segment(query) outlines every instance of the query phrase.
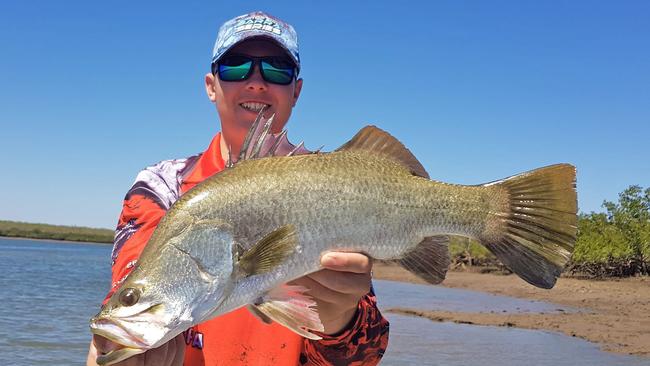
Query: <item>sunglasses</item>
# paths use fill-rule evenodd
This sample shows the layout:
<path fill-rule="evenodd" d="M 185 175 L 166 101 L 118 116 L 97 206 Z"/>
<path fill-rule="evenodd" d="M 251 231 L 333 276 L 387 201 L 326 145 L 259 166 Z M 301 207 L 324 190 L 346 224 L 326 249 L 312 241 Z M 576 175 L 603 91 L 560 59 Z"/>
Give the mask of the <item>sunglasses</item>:
<path fill-rule="evenodd" d="M 277 56 L 261 57 L 255 57 L 243 55 L 228 55 L 219 60 L 217 63 L 212 65 L 212 74 L 218 74 L 221 81 L 242 81 L 248 79 L 253 72 L 257 63 L 263 79 L 268 82 L 273 84 L 286 85 L 290 84 L 296 76 L 296 68 L 294 63 L 286 57 Z"/>

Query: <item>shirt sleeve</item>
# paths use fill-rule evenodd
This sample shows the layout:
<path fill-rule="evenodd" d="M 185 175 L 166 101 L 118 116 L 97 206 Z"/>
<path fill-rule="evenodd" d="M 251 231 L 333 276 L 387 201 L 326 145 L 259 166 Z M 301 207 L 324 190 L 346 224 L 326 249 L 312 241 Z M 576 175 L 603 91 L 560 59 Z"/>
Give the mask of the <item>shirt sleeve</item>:
<path fill-rule="evenodd" d="M 127 195 L 123 203 L 123 207 L 121 212 L 116 230 L 113 249 L 111 257 L 112 261 L 112 275 L 111 288 L 104 301 L 104 304 L 120 285 L 133 268 L 141 253 L 159 222 L 164 215 L 166 211 L 155 198 L 144 194 L 134 193 L 132 188 Z"/>
<path fill-rule="evenodd" d="M 360 300 L 356 316 L 348 329 L 337 335 L 333 336 L 323 335 L 323 339 L 317 341 L 305 339 L 300 357 L 300 365 L 375 365 L 379 363 L 388 345 L 389 323 L 381 314 L 377 307 L 375 294 L 371 287 L 371 291 Z"/>

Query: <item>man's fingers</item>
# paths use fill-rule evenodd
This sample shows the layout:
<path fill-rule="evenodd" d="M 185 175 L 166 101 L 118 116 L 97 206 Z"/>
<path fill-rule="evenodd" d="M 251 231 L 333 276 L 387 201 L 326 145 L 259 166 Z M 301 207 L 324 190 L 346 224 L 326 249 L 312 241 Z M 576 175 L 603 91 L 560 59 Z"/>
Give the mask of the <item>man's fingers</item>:
<path fill-rule="evenodd" d="M 323 267 L 337 271 L 360 273 L 370 273 L 372 266 L 372 260 L 364 254 L 358 253 L 336 252 L 325 253 L 321 259 L 321 264 Z"/>
<path fill-rule="evenodd" d="M 311 274 L 305 277 L 312 279 L 324 287 L 342 294 L 348 294 L 361 297 L 370 291 L 371 277 L 368 273 L 360 273 L 340 272 L 338 271 L 325 269 Z"/>
<path fill-rule="evenodd" d="M 164 344 L 157 348 L 149 350 L 144 353 L 144 365 L 148 366 L 149 365 L 159 365 L 163 366 L 168 365 L 167 356 L 170 342 Z"/>
<path fill-rule="evenodd" d="M 113 365 L 114 366 L 145 366 L 145 354 L 139 354 Z"/>
<path fill-rule="evenodd" d="M 183 335 L 179 334 L 178 336 L 159 347 L 148 351 L 143 354 L 142 363 L 137 365 L 148 366 L 182 366 L 184 358 L 185 342 Z"/>
<path fill-rule="evenodd" d="M 352 294 L 348 294 L 339 292 L 326 287 L 308 276 L 292 281 L 291 284 L 301 285 L 309 290 L 305 293 L 315 299 L 319 304 L 319 310 L 323 305 L 323 303 L 329 303 L 334 304 L 340 307 L 345 307 L 351 304 L 355 305 L 358 300 L 359 296 Z"/>
<path fill-rule="evenodd" d="M 183 334 L 178 335 L 174 340 L 176 344 L 174 356 L 173 360 L 170 366 L 181 366 L 183 365 L 185 349 L 186 344 L 185 341 Z"/>
<path fill-rule="evenodd" d="M 152 349 L 144 353 L 133 356 L 114 365 L 115 366 L 183 366 L 185 347 L 184 335 L 180 334 L 172 340 L 155 349 Z M 111 351 L 123 347 L 102 337 L 94 334 L 93 343 L 97 351 L 97 355 Z"/>

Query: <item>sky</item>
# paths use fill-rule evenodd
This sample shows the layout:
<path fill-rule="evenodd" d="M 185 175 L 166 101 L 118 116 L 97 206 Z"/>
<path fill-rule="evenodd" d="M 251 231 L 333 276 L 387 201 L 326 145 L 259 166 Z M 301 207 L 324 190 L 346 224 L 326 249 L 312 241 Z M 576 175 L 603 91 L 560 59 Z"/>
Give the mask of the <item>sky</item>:
<path fill-rule="evenodd" d="M 576 165 L 580 212 L 603 211 L 602 200 L 614 201 L 628 185 L 650 186 L 650 3 L 646 1 L 421 1 L 405 2 L 355 1 L 301 2 L 191 1 L 116 1 L 110 2 L 76 1 L 4 1 L 0 3 L 0 196 L 0 219 L 114 229 L 124 195 L 140 170 L 161 160 L 191 156 L 204 150 L 220 127 L 217 112 L 204 93 L 203 78 L 208 69 L 219 24 L 235 16 L 259 9 L 291 23 L 298 31 L 304 86 L 288 126 L 291 141 L 304 140 L 308 148 L 336 149 L 366 124 L 374 124 L 396 136 L 418 157 L 433 179 L 458 184 L 481 184 L 550 164 L 564 162 Z"/>

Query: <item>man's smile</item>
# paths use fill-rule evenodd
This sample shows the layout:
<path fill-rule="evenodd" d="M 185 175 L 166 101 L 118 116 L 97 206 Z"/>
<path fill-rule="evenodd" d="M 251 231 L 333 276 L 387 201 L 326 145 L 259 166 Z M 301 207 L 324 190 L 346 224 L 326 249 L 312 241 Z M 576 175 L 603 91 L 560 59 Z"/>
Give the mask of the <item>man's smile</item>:
<path fill-rule="evenodd" d="M 258 112 L 264 108 L 269 108 L 270 104 L 263 103 L 259 102 L 246 102 L 238 104 L 242 107 L 247 110 L 254 112 Z"/>

